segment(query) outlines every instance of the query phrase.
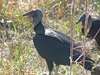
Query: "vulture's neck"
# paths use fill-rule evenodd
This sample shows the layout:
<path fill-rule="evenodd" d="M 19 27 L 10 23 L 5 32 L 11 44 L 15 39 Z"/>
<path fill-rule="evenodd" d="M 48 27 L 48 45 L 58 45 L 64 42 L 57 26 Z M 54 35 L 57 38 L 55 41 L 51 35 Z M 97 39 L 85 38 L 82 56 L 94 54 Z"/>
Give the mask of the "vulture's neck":
<path fill-rule="evenodd" d="M 38 34 L 45 34 L 45 29 L 41 21 L 34 27 L 34 30 L 37 35 Z"/>

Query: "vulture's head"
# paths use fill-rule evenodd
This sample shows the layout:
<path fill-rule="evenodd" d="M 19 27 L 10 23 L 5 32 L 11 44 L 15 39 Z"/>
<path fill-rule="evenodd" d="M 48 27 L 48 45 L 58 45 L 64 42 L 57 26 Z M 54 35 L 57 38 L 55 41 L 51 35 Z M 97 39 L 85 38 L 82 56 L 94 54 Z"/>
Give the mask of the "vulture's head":
<path fill-rule="evenodd" d="M 24 14 L 23 15 L 23 16 L 27 16 L 31 18 L 32 19 L 32 23 L 36 26 L 42 19 L 43 15 L 41 9 L 37 8 L 36 8 L 34 9 L 33 9 L 30 11 Z"/>
<path fill-rule="evenodd" d="M 80 21 L 82 24 L 82 31 L 84 35 L 85 25 L 86 24 L 87 24 L 86 28 L 87 26 L 87 34 L 89 32 L 92 26 L 92 18 L 90 14 L 88 14 L 84 13 L 82 16 L 81 15 L 79 19 L 76 23 L 77 25 Z M 89 36 L 88 34 L 87 36 Z M 86 22 L 88 23 L 85 23 Z"/>

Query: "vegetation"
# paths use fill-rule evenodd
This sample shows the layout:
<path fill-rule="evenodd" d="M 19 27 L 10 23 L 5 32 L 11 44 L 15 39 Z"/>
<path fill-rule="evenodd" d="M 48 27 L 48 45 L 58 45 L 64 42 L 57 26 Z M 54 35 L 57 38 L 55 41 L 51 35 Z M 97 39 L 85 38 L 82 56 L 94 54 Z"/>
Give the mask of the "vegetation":
<path fill-rule="evenodd" d="M 42 9 L 44 14 L 43 21 L 46 24 L 53 28 L 63 32 L 68 35 L 72 37 L 76 43 L 78 43 L 84 46 L 84 38 L 82 35 L 81 29 L 81 25 L 80 24 L 76 25 L 75 23 L 81 14 L 87 11 L 95 13 L 96 15 L 100 15 L 100 0 L 0 0 L 0 19 L 2 23 L 0 23 L 0 75 L 41 75 L 44 73 L 42 72 L 47 72 L 47 69 L 45 61 L 39 56 L 33 44 L 32 38 L 34 35 L 33 26 L 28 19 L 22 16 L 23 14 L 24 13 L 33 8 L 37 8 L 38 7 Z M 85 43 L 87 46 L 88 52 L 91 53 L 92 58 L 95 60 L 99 59 L 98 58 L 94 58 L 96 57 L 100 56 L 99 55 L 98 51 L 94 45 L 94 44 L 89 45 L 91 41 L 88 39 L 87 38 Z M 73 70 L 73 72 L 72 70 L 73 75 L 90 75 L 90 72 L 83 72 L 83 68 L 77 64 L 76 64 L 72 66 Z M 65 73 L 69 75 L 68 73 L 70 72 L 70 67 L 61 66 L 59 70 L 59 74 L 62 75 L 66 74 Z M 7 23 L 6 24 L 4 20 L 12 21 L 13 22 Z"/>

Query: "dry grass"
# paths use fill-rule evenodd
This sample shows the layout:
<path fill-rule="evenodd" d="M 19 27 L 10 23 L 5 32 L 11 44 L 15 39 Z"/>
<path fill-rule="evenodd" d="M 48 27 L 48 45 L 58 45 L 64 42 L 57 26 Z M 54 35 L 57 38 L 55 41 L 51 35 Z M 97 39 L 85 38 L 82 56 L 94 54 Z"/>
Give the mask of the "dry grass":
<path fill-rule="evenodd" d="M 65 4 L 66 0 L 60 1 L 55 2 L 57 1 L 48 0 L 48 2 L 45 0 L 40 0 L 42 1 L 37 0 L 32 2 L 28 2 L 28 0 L 23 1 L 19 0 L 20 1 L 18 4 L 17 0 L 9 0 L 9 2 L 4 1 L 2 0 L 0 3 L 0 5 L 3 5 L 3 7 L 0 6 L 0 12 L 1 10 L 4 15 L 0 14 L 0 19 L 4 18 L 8 18 L 8 19 L 13 21 L 14 22 L 10 24 L 11 26 L 10 28 L 6 28 L 0 24 L 0 75 L 41 75 L 44 73 L 48 73 L 47 67 L 45 62 L 38 54 L 33 44 L 32 37 L 34 36 L 33 27 L 32 25 L 26 18 L 22 17 L 22 14 L 26 11 L 34 7 L 39 7 L 43 10 L 44 16 L 44 20 L 43 18 L 44 23 L 48 25 L 53 28 L 63 32 L 68 35 L 70 36 L 71 35 L 70 32 L 71 31 L 69 27 L 70 27 L 69 16 L 70 16 L 67 10 L 68 8 L 68 4 Z M 74 33 L 73 38 L 76 42 L 81 44 L 82 46 L 83 44 L 83 38 L 81 37 L 81 33 L 82 33 L 80 29 L 80 25 L 74 25 L 75 32 Z M 83 75 L 83 68 L 77 64 L 73 65 L 73 75 Z M 59 73 L 59 75 L 65 75 L 63 74 L 69 75 L 70 69 L 70 67 L 66 66 L 60 66 Z M 90 49 L 94 50 L 95 46 L 93 44 L 88 47 L 89 50 L 88 50 L 91 54 L 93 59 L 97 60 L 98 59 L 94 57 L 97 57 L 98 52 L 97 51 L 93 51 L 93 53 Z M 90 75 L 90 72 L 84 70 L 86 74 L 86 75 Z M 65 5 L 67 6 L 63 6 L 63 4 Z M 62 10 L 64 11 L 61 11 Z"/>

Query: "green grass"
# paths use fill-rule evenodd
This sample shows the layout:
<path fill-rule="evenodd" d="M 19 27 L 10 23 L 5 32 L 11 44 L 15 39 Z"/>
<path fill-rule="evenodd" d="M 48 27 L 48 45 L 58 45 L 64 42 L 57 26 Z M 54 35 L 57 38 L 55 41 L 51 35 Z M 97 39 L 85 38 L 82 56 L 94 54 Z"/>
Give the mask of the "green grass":
<path fill-rule="evenodd" d="M 27 11 L 29 11 L 26 9 L 27 5 L 25 8 L 20 8 L 22 7 L 17 4 L 16 6 L 14 5 L 13 4 L 11 5 L 16 7 L 12 7 L 13 11 L 10 13 L 13 13 L 9 16 L 9 9 L 5 6 L 11 7 L 5 4 L 7 3 L 4 1 L 2 10 L 6 17 L 8 17 L 10 19 L 11 16 L 11 20 L 14 22 L 11 24 L 11 28 L 8 28 L 2 27 L 2 29 L 0 24 L 0 75 L 42 75 L 42 73 L 46 71 L 47 73 L 47 66 L 45 60 L 40 57 L 37 52 L 34 46 L 32 39 L 34 35 L 33 27 L 34 27 L 27 18 L 23 17 L 22 14 Z M 65 9 L 69 9 L 68 8 L 66 4 L 65 8 L 62 8 L 64 12 L 62 18 L 60 14 L 61 13 L 60 11 L 63 4 L 62 4 L 63 2 L 59 0 L 60 1 L 54 2 L 52 0 L 48 0 L 48 4 L 46 0 L 42 0 L 39 2 L 39 6 L 43 11 L 44 13 L 43 22 L 49 26 L 62 32 L 70 36 L 71 32 L 69 18 L 70 15 L 66 15 L 69 14 L 67 10 Z M 76 42 L 81 44 L 82 45 L 83 45 L 82 36 L 81 38 L 82 34 L 80 27 L 81 28 L 80 24 L 76 25 L 74 22 L 74 35 L 73 37 Z M 73 64 L 73 75 L 83 75 L 83 70 L 85 71 L 79 64 L 75 64 L 74 66 Z M 60 66 L 59 71 L 59 75 L 64 75 L 64 73 L 69 73 L 70 71 L 70 67 L 66 66 Z M 91 50 L 89 50 L 94 60 L 97 53 L 91 53 Z M 3 18 L 4 18 L 4 16 L 0 14 L 0 19 Z M 27 4 L 31 4 L 31 3 L 26 2 Z M 30 7 L 29 9 L 33 7 L 30 5 Z M 87 75 L 90 75 L 90 72 L 88 72 L 89 74 Z M 59 20 L 59 16 L 61 17 Z M 93 46 L 92 50 L 94 48 Z"/>

